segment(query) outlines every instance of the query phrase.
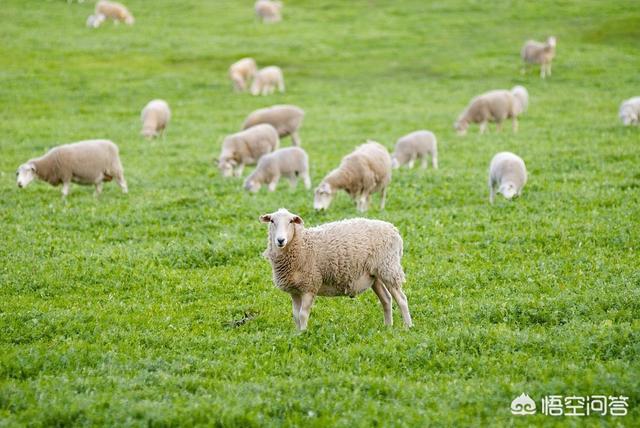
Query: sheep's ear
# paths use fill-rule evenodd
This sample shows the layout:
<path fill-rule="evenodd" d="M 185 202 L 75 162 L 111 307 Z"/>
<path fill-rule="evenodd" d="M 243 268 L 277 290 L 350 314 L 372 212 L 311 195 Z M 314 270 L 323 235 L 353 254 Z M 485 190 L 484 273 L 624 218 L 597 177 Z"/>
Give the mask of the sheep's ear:
<path fill-rule="evenodd" d="M 303 221 L 301 217 L 296 215 L 292 218 L 293 223 L 301 225 L 303 224 Z"/>
<path fill-rule="evenodd" d="M 259 217 L 259 221 L 263 223 L 269 223 L 271 220 L 271 215 L 269 214 L 264 214 Z"/>

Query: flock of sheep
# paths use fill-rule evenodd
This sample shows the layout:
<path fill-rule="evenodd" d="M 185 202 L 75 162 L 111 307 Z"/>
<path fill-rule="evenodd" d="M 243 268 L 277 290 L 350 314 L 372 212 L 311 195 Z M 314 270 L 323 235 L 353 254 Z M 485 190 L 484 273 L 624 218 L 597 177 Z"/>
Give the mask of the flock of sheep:
<path fill-rule="evenodd" d="M 306 330 L 310 309 L 316 296 L 354 296 L 372 287 L 382 305 L 385 324 L 392 324 L 391 299 L 396 300 L 407 328 L 412 325 L 407 299 L 402 290 L 405 277 L 401 264 L 403 241 L 397 229 L 391 223 L 361 218 L 340 221 L 305 229 L 302 218 L 282 208 L 273 213 L 262 215 L 259 220 L 269 224 L 269 239 L 265 256 L 272 264 L 274 284 L 291 295 L 294 321 L 298 329 Z M 243 183 L 246 190 L 257 193 L 264 184 L 271 191 L 275 191 L 280 178 L 287 177 L 294 188 L 300 178 L 310 190 L 309 157 L 301 147 L 300 130 L 305 112 L 295 105 L 275 105 L 249 113 L 242 125 L 242 130 L 224 138 L 217 164 L 223 177 L 242 177 L 244 165 L 258 165 Z M 384 208 L 392 169 L 405 165 L 411 169 L 418 160 L 425 169 L 430 158 L 433 169 L 438 169 L 438 146 L 436 136 L 428 130 L 418 130 L 399 138 L 391 155 L 383 145 L 369 140 L 343 158 L 338 167 L 327 174 L 314 191 L 314 209 L 327 209 L 338 191 L 345 191 L 354 201 L 359 212 L 367 211 L 372 193 L 381 193 L 380 209 Z M 22 188 L 37 178 L 55 186 L 61 184 L 63 197 L 68 194 L 71 182 L 95 186 L 96 194 L 101 193 L 103 182 L 115 180 L 125 194 L 128 190 L 116 144 L 107 140 L 90 140 L 55 147 L 43 156 L 29 160 L 17 169 L 17 185 Z M 529 96 L 525 87 L 517 86 L 509 90 L 493 90 L 473 98 L 455 122 L 455 130 L 463 136 L 471 123 L 479 124 L 480 133 L 484 133 L 490 121 L 500 130 L 504 121 L 510 118 L 514 133 L 518 128 L 517 118 L 527 110 Z M 255 59 L 244 58 L 229 66 L 229 77 L 235 90 L 241 92 L 249 91 L 254 95 L 268 95 L 277 90 L 285 92 L 283 72 L 276 65 L 258 69 Z M 492 158 L 489 168 L 489 199 L 492 205 L 497 192 L 509 200 L 520 194 L 527 181 L 526 165 L 520 157 L 510 152 L 499 152 Z M 162 136 L 171 118 L 171 112 L 167 101 L 157 99 L 149 102 L 142 110 L 142 135 L 147 138 Z M 539 64 L 542 79 L 551 75 L 551 62 L 555 55 L 556 39 L 550 36 L 545 43 L 527 41 L 520 52 L 524 64 Z M 94 13 L 86 20 L 89 27 L 98 27 L 108 19 L 132 25 L 135 21 L 128 9 L 119 3 L 102 0 L 97 2 Z M 282 2 L 259 0 L 255 4 L 255 13 L 261 22 L 272 23 L 282 20 Z M 619 115 L 625 125 L 638 124 L 640 115 L 640 96 L 623 102 Z M 292 147 L 280 148 L 280 138 L 291 136 Z"/>

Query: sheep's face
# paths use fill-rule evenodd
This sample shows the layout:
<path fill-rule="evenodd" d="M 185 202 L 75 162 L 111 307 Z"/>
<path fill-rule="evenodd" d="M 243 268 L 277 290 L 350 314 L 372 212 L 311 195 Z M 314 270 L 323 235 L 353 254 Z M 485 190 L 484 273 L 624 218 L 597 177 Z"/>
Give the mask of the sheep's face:
<path fill-rule="evenodd" d="M 233 173 L 233 169 L 237 166 L 237 162 L 235 160 L 226 158 L 221 158 L 218 162 L 218 167 L 224 178 L 225 177 L 231 177 Z"/>
<path fill-rule="evenodd" d="M 461 136 L 465 135 L 467 132 L 468 126 L 468 122 L 467 122 L 463 120 L 459 120 L 454 123 L 454 128 L 457 134 Z"/>
<path fill-rule="evenodd" d="M 399 168 L 400 165 L 398 160 L 395 154 L 393 155 L 392 156 L 392 164 L 391 164 L 393 169 L 395 169 Z"/>
<path fill-rule="evenodd" d="M 516 186 L 512 183 L 505 183 L 500 186 L 499 191 L 507 200 L 511 200 L 517 196 L 517 191 Z"/>
<path fill-rule="evenodd" d="M 261 184 L 257 181 L 248 177 L 245 181 L 244 186 L 245 190 L 249 191 L 253 193 L 257 192 L 261 189 Z"/>
<path fill-rule="evenodd" d="M 556 38 L 552 36 L 547 39 L 547 40 L 548 45 L 551 47 L 556 47 Z"/>
<path fill-rule="evenodd" d="M 134 17 L 130 15 L 128 15 L 127 17 L 126 15 L 124 22 L 128 25 L 133 25 L 135 21 Z"/>
<path fill-rule="evenodd" d="M 314 198 L 314 209 L 321 210 L 328 209 L 332 201 L 334 194 L 329 184 L 325 182 L 321 184 L 315 191 Z"/>
<path fill-rule="evenodd" d="M 269 239 L 273 246 L 273 247 L 281 249 L 286 247 L 292 240 L 295 234 L 297 225 L 299 226 L 303 225 L 303 221 L 300 216 L 291 213 L 285 209 L 283 207 L 274 213 L 260 216 L 260 222 L 269 224 Z"/>
<path fill-rule="evenodd" d="M 24 188 L 32 181 L 36 178 L 36 173 L 34 164 L 29 163 L 21 165 L 18 169 L 16 173 L 17 180 L 17 184 L 19 188 Z"/>
<path fill-rule="evenodd" d="M 148 139 L 152 139 L 158 136 L 158 134 L 154 129 L 150 128 L 143 128 L 142 132 L 141 130 L 141 134 L 144 138 Z"/>

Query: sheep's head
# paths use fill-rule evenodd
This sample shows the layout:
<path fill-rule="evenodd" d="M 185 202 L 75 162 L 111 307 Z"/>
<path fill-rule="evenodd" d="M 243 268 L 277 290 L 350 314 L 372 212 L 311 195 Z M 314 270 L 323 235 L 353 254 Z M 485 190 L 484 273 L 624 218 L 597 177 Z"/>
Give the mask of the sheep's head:
<path fill-rule="evenodd" d="M 244 185 L 245 190 L 249 191 L 253 193 L 254 193 L 259 191 L 261 187 L 261 183 L 256 180 L 250 176 L 245 180 Z"/>
<path fill-rule="evenodd" d="M 508 182 L 501 184 L 501 185 L 498 191 L 500 193 L 508 200 L 510 200 L 516 197 L 517 197 L 517 189 L 514 183 Z"/>
<path fill-rule="evenodd" d="M 323 182 L 316 188 L 314 196 L 314 209 L 318 210 L 322 210 L 327 209 L 330 205 L 334 196 L 335 192 L 327 182 Z"/>
<path fill-rule="evenodd" d="M 273 213 L 260 216 L 260 222 L 269 224 L 269 239 L 275 248 L 284 248 L 291 242 L 295 235 L 297 229 L 303 225 L 303 219 L 299 216 L 291 213 L 287 210 L 282 208 Z"/>
<path fill-rule="evenodd" d="M 461 136 L 465 135 L 467 131 L 469 125 L 468 121 L 465 120 L 461 118 L 454 123 L 454 128 L 457 134 Z"/>
<path fill-rule="evenodd" d="M 141 135 L 148 140 L 152 139 L 158 136 L 157 132 L 154 128 L 150 127 L 144 127 L 141 131 Z"/>
<path fill-rule="evenodd" d="M 396 155 L 394 153 L 392 156 L 392 164 L 391 164 L 393 169 L 395 169 L 399 168 L 400 165 Z"/>
<path fill-rule="evenodd" d="M 135 21 L 134 17 L 130 14 L 126 16 L 124 22 L 128 25 L 133 25 Z"/>
<path fill-rule="evenodd" d="M 547 43 L 550 47 L 555 48 L 557 43 L 556 38 L 553 36 L 549 36 L 547 40 Z"/>
<path fill-rule="evenodd" d="M 221 157 L 218 161 L 218 167 L 224 178 L 225 177 L 231 177 L 233 173 L 233 169 L 237 166 L 237 162 L 234 159 L 225 157 Z"/>
<path fill-rule="evenodd" d="M 250 90 L 251 95 L 256 96 L 260 94 L 260 92 L 259 83 L 257 78 L 254 78 L 254 79 L 251 85 Z"/>
<path fill-rule="evenodd" d="M 20 165 L 16 173 L 17 180 L 17 184 L 19 188 L 25 188 L 32 181 L 36 178 L 36 169 L 34 163 L 24 163 L 26 164 Z"/>

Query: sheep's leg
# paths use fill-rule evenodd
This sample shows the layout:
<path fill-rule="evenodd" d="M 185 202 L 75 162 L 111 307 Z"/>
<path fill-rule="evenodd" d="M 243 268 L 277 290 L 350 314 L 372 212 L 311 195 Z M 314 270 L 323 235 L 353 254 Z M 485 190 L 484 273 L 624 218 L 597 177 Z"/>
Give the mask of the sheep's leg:
<path fill-rule="evenodd" d="M 379 299 L 381 304 L 383 308 L 384 318 L 384 324 L 389 326 L 393 324 L 391 296 L 389 292 L 384 285 L 380 279 L 376 278 L 376 279 L 372 287 L 373 290 Z"/>
<path fill-rule="evenodd" d="M 513 133 L 517 133 L 518 131 L 518 121 L 516 116 L 515 115 L 512 119 L 512 127 Z"/>
<path fill-rule="evenodd" d="M 268 187 L 269 192 L 273 192 L 276 190 L 278 182 L 280 177 L 279 176 L 275 176 L 269 184 Z"/>
<path fill-rule="evenodd" d="M 480 134 L 484 134 L 485 133 L 487 129 L 488 123 L 487 121 L 482 121 L 480 125 Z"/>
<path fill-rule="evenodd" d="M 125 179 L 123 175 L 121 174 L 120 174 L 115 177 L 118 184 L 120 186 L 123 193 L 128 193 L 128 187 Z"/>
<path fill-rule="evenodd" d="M 385 207 L 386 201 L 386 195 L 387 189 L 385 186 L 381 191 L 381 199 L 380 208 L 382 211 Z"/>
<path fill-rule="evenodd" d="M 438 169 L 438 157 L 436 153 L 435 153 L 433 154 L 432 155 L 432 165 L 434 169 Z"/>
<path fill-rule="evenodd" d="M 243 172 L 244 164 L 239 164 L 234 171 L 234 176 L 237 177 L 241 177 Z"/>
<path fill-rule="evenodd" d="M 300 321 L 299 317 L 301 306 L 301 304 L 302 300 L 300 295 L 295 294 L 291 294 L 292 301 L 293 317 L 295 324 L 297 329 L 300 329 Z"/>
<path fill-rule="evenodd" d="M 294 146 L 299 147 L 301 143 L 300 140 L 299 136 L 297 131 L 295 131 L 290 134 L 292 142 Z"/>
<path fill-rule="evenodd" d="M 424 154 L 421 158 L 421 167 L 422 169 L 426 169 L 428 167 L 427 156 L 425 155 Z"/>
<path fill-rule="evenodd" d="M 301 303 L 299 314 L 299 325 L 298 327 L 300 331 L 306 330 L 310 313 L 310 311 L 314 301 L 315 295 L 311 293 L 305 293 L 300 297 Z"/>
<path fill-rule="evenodd" d="M 542 64 L 540 70 L 540 77 L 543 79 L 545 79 L 545 66 L 546 65 Z"/>
<path fill-rule="evenodd" d="M 306 172 L 303 177 L 304 185 L 307 190 L 311 188 L 311 181 L 308 172 Z"/>
<path fill-rule="evenodd" d="M 279 92 L 284 93 L 285 91 L 285 85 L 283 80 L 282 80 L 278 82 L 278 88 Z"/>
<path fill-rule="evenodd" d="M 412 154 L 408 163 L 408 168 L 411 169 L 415 166 L 414 165 L 416 159 L 416 155 L 414 154 Z"/>
<path fill-rule="evenodd" d="M 294 174 L 289 177 L 289 180 L 292 191 L 293 189 L 294 191 L 297 186 L 297 178 L 295 174 Z"/>
<path fill-rule="evenodd" d="M 400 309 L 404 323 L 406 327 L 412 327 L 413 323 L 412 322 L 411 316 L 409 312 L 408 303 L 406 296 L 400 288 L 394 287 L 386 287 L 391 294 L 398 305 Z"/>
<path fill-rule="evenodd" d="M 367 211 L 368 207 L 367 200 L 367 196 L 363 194 L 359 196 L 358 203 L 358 207 L 357 205 L 358 211 L 363 212 Z"/>
<path fill-rule="evenodd" d="M 502 121 L 497 121 L 496 124 L 496 132 L 501 132 L 502 130 Z"/>
<path fill-rule="evenodd" d="M 493 180 L 493 179 L 490 178 L 489 181 L 489 188 L 490 192 L 489 199 L 490 204 L 494 204 L 495 196 L 496 192 L 495 191 L 495 184 Z"/>
<path fill-rule="evenodd" d="M 69 194 L 70 188 L 70 182 L 63 182 L 62 189 L 62 197 L 64 198 Z"/>
<path fill-rule="evenodd" d="M 96 183 L 95 184 L 95 191 L 94 196 L 97 197 L 101 194 L 103 187 L 103 182 L 101 181 Z"/>
<path fill-rule="evenodd" d="M 551 63 L 550 61 L 547 65 L 547 75 L 550 76 L 551 76 Z"/>

